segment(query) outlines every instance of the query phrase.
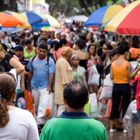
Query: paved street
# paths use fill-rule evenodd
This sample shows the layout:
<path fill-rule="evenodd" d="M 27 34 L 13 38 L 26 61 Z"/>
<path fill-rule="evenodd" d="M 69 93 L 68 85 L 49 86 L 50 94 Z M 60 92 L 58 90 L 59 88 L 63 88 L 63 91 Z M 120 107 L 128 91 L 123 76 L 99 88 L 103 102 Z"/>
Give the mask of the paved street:
<path fill-rule="evenodd" d="M 109 130 L 109 120 L 99 120 L 102 121 L 106 128 L 108 135 L 108 140 L 134 140 L 134 137 L 133 136 L 129 136 L 133 134 L 132 131 L 130 135 L 130 133 L 128 134 L 129 133 L 125 134 L 124 134 L 121 132 L 110 133 Z"/>

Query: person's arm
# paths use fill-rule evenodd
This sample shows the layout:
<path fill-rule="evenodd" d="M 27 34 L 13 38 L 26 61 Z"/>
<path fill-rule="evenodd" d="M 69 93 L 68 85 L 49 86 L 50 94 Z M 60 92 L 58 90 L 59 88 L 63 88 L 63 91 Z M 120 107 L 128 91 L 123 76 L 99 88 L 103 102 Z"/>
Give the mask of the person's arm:
<path fill-rule="evenodd" d="M 54 59 L 50 59 L 49 64 L 49 81 L 47 89 L 47 91 L 50 91 L 48 92 L 52 91 L 52 85 L 54 78 L 55 68 L 55 64 L 53 60 Z"/>
<path fill-rule="evenodd" d="M 49 81 L 47 89 L 47 91 L 51 92 L 52 90 L 52 84 L 54 79 L 54 75 L 55 74 L 51 73 L 49 75 Z"/>
<path fill-rule="evenodd" d="M 86 70 L 84 68 L 83 80 L 86 87 L 88 88 L 88 84 L 86 78 Z"/>
<path fill-rule="evenodd" d="M 140 66 L 139 66 L 133 71 L 131 71 L 131 65 L 129 63 L 128 68 L 128 75 L 130 79 L 134 78 L 137 73 L 140 69 Z"/>
<path fill-rule="evenodd" d="M 16 73 L 19 74 L 24 71 L 24 65 L 22 65 L 20 61 L 19 61 L 14 57 L 12 57 L 9 62 L 9 63 L 12 67 L 16 69 Z"/>
<path fill-rule="evenodd" d="M 28 80 L 28 90 L 32 89 L 31 88 L 30 83 L 31 85 L 31 79 L 33 75 L 33 64 L 32 59 L 30 59 L 27 65 L 27 68 L 28 72 L 27 70 Z"/>
<path fill-rule="evenodd" d="M 27 79 L 28 88 L 29 92 L 31 89 L 31 81 L 32 75 L 32 71 L 29 71 L 28 74 L 28 81 Z"/>
<path fill-rule="evenodd" d="M 20 73 L 21 81 L 21 91 L 24 92 L 25 90 L 25 86 L 24 75 L 24 71 Z"/>
<path fill-rule="evenodd" d="M 111 64 L 110 71 L 110 77 L 112 81 L 114 78 L 112 69 L 112 65 Z"/>

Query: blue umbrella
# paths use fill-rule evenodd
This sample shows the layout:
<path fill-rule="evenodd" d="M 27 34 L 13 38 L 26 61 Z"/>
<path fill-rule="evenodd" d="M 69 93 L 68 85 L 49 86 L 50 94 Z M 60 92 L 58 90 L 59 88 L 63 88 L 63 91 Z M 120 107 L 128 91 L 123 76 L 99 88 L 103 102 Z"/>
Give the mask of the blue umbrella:
<path fill-rule="evenodd" d="M 119 11 L 123 9 L 123 7 L 119 5 L 107 5 L 109 6 L 105 6 L 98 9 L 91 14 L 88 19 L 85 23 L 84 25 L 87 26 L 100 26 L 109 20 L 116 15 Z"/>

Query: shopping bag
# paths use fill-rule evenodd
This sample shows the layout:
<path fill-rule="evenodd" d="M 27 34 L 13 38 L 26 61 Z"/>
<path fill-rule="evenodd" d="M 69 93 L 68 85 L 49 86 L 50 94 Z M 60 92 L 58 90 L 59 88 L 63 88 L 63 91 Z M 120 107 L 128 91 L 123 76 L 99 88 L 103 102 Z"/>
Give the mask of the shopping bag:
<path fill-rule="evenodd" d="M 90 103 L 89 102 L 85 105 L 84 110 L 84 112 L 89 115 L 90 115 Z"/>
<path fill-rule="evenodd" d="M 54 97 L 53 93 L 46 92 L 40 100 L 38 111 L 38 118 L 45 117 L 50 118 L 53 114 L 54 99 Z"/>
<path fill-rule="evenodd" d="M 97 98 L 95 93 L 93 93 L 89 95 L 90 111 L 90 116 L 93 117 L 99 117 L 100 115 L 99 116 L 98 105 Z"/>
<path fill-rule="evenodd" d="M 110 74 L 106 75 L 106 76 L 103 82 L 103 85 L 99 99 L 103 104 L 102 100 L 107 99 L 108 99 L 112 98 L 113 84 L 112 80 L 110 78 Z"/>
<path fill-rule="evenodd" d="M 101 93 L 99 98 L 100 102 L 102 99 L 108 99 L 112 98 L 112 93 L 113 87 L 111 86 L 106 86 L 104 85 L 101 91 Z"/>
<path fill-rule="evenodd" d="M 31 92 L 27 90 L 25 90 L 24 94 L 24 98 L 26 102 L 26 104 L 25 109 L 29 111 L 30 111 L 34 116 L 35 112 L 33 101 L 33 98 Z"/>
<path fill-rule="evenodd" d="M 99 86 L 99 80 L 100 76 L 97 70 L 96 65 L 91 66 L 88 70 L 88 84 L 91 85 L 95 85 Z"/>
<path fill-rule="evenodd" d="M 134 123 L 138 122 L 137 121 L 137 115 L 136 104 L 136 100 L 133 100 L 129 105 L 126 112 L 124 117 L 123 118 L 123 124 L 125 129 L 128 130 L 129 134 L 129 135 L 133 135 L 133 129 Z"/>

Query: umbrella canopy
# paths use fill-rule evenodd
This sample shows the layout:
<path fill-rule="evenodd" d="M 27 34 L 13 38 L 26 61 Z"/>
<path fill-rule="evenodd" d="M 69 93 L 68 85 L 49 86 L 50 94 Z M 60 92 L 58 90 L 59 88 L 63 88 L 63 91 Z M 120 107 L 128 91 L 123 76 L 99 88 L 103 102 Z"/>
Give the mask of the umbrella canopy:
<path fill-rule="evenodd" d="M 49 25 L 52 27 L 60 28 L 60 24 L 53 16 L 46 14 L 42 15 L 42 17 L 43 19 L 48 21 Z"/>
<path fill-rule="evenodd" d="M 85 23 L 84 25 L 87 26 L 100 26 L 109 20 L 116 15 L 119 11 L 123 9 L 123 7 L 119 5 L 107 5 L 109 6 L 105 6 L 98 9 L 91 14 L 88 19 Z"/>
<path fill-rule="evenodd" d="M 26 19 L 21 16 L 21 14 L 15 12 L 7 11 L 4 13 L 10 14 L 25 24 L 21 27 L 26 28 L 31 28 L 30 24 L 26 21 Z"/>
<path fill-rule="evenodd" d="M 25 23 L 20 20 L 9 14 L 4 13 L 0 13 L 0 25 L 4 27 L 19 27 L 24 25 Z"/>
<path fill-rule="evenodd" d="M 40 15 L 44 20 L 44 21 L 33 25 L 33 28 L 38 28 L 36 29 L 49 26 L 52 27 L 60 28 L 60 24 L 55 18 L 50 15 L 46 14 L 42 14 Z"/>
<path fill-rule="evenodd" d="M 140 1 L 138 1 L 140 0 L 136 1 L 132 3 L 127 6 L 114 17 L 105 27 L 105 30 L 108 31 L 115 32 L 120 34 L 135 35 L 140 35 Z"/>
<path fill-rule="evenodd" d="M 31 25 L 31 27 L 34 23 L 35 24 L 39 23 L 43 20 L 42 17 L 35 13 L 31 11 L 27 11 L 25 12 L 20 14 L 20 15 L 23 19 L 25 21 Z"/>

